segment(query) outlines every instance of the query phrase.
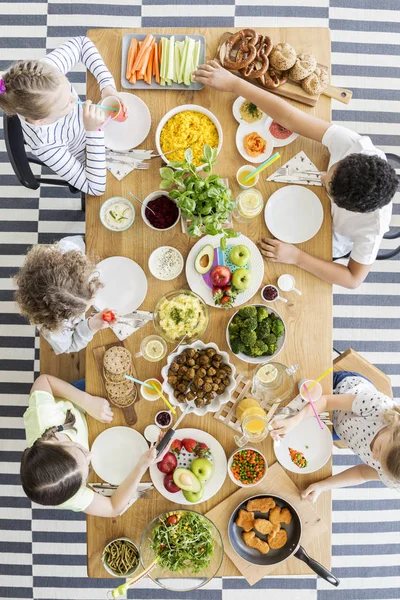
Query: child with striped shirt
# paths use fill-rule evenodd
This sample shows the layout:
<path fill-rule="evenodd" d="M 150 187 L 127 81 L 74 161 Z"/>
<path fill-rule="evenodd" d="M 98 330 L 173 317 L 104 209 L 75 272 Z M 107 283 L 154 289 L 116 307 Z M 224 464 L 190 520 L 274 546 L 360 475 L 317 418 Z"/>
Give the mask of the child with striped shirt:
<path fill-rule="evenodd" d="M 82 106 L 77 103 L 79 97 L 65 75 L 80 61 L 95 76 L 100 88 L 102 98 L 109 96 L 116 96 L 123 101 L 116 89 L 114 80 L 93 43 L 87 37 L 81 36 L 71 39 L 40 60 L 18 61 L 0 76 L 0 108 L 9 115 L 17 114 L 20 119 L 25 141 L 31 152 L 69 184 L 85 193 L 98 196 L 105 192 L 106 178 L 106 168 L 104 134 L 99 128 L 106 118 L 105 112 L 89 100 Z"/>

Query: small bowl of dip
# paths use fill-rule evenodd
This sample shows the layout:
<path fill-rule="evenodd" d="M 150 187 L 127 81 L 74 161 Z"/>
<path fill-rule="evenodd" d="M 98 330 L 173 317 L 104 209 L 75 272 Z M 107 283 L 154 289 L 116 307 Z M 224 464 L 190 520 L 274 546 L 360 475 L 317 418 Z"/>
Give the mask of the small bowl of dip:
<path fill-rule="evenodd" d="M 168 281 L 176 278 L 182 272 L 184 264 L 184 260 L 180 251 L 173 247 L 167 246 L 161 246 L 153 251 L 149 258 L 148 263 L 149 269 L 152 275 L 159 280 Z"/>
<path fill-rule="evenodd" d="M 133 223 L 135 219 L 135 209 L 131 202 L 125 198 L 116 196 L 108 199 L 102 205 L 100 209 L 100 220 L 105 227 L 111 231 L 120 232 L 127 230 Z"/>
<path fill-rule="evenodd" d="M 179 208 L 174 200 L 170 198 L 167 192 L 161 190 L 150 193 L 145 199 L 142 204 L 141 214 L 143 219 L 147 226 L 156 231 L 167 231 L 174 227 L 180 219 L 181 213 Z"/>

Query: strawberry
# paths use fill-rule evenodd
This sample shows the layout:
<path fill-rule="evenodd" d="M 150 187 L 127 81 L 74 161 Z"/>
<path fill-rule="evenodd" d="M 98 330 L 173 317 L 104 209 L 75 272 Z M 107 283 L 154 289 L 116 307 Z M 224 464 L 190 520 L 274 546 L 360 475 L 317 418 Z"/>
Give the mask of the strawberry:
<path fill-rule="evenodd" d="M 196 450 L 198 446 L 198 443 L 194 440 L 190 438 L 186 438 L 182 440 L 182 443 L 186 451 L 190 453 L 194 453 Z"/>
<path fill-rule="evenodd" d="M 182 441 L 175 439 L 172 443 L 170 449 L 173 453 L 179 456 L 180 453 L 182 449 Z"/>
<path fill-rule="evenodd" d="M 197 456 L 204 458 L 205 458 L 211 455 L 209 447 L 204 443 L 199 443 L 195 453 L 196 453 Z"/>

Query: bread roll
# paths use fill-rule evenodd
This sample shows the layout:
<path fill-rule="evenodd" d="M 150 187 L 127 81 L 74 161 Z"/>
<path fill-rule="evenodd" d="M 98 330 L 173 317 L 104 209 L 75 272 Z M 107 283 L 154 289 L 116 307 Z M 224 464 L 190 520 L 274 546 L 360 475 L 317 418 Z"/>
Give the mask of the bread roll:
<path fill-rule="evenodd" d="M 269 57 L 270 65 L 278 70 L 283 71 L 289 70 L 295 63 L 297 56 L 296 52 L 292 46 L 285 42 L 278 44 L 274 46 Z"/>
<path fill-rule="evenodd" d="M 317 61 L 314 55 L 310 54 L 300 54 L 297 58 L 293 66 L 290 70 L 289 76 L 292 80 L 296 81 L 300 81 L 304 79 L 312 73 L 316 69 L 317 65 Z"/>
<path fill-rule="evenodd" d="M 321 94 L 327 86 L 329 82 L 327 71 L 316 66 L 316 69 L 311 74 L 301 81 L 301 86 L 308 94 L 315 95 Z"/>

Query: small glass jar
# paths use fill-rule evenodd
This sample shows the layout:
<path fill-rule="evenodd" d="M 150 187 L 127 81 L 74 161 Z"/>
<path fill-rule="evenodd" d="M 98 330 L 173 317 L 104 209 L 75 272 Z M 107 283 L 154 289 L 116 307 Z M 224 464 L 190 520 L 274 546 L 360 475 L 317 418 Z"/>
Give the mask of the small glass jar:
<path fill-rule="evenodd" d="M 245 190 L 238 195 L 236 202 L 236 207 L 233 212 L 234 218 L 240 222 L 246 223 L 259 215 L 263 211 L 264 205 L 263 197 L 261 193 L 258 189 L 248 189 L 250 190 Z"/>

